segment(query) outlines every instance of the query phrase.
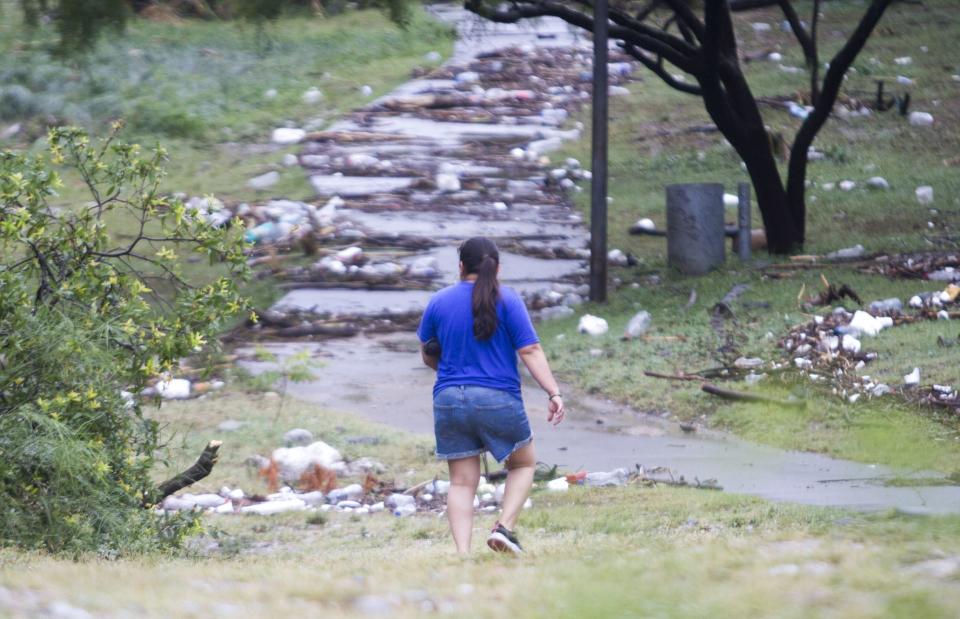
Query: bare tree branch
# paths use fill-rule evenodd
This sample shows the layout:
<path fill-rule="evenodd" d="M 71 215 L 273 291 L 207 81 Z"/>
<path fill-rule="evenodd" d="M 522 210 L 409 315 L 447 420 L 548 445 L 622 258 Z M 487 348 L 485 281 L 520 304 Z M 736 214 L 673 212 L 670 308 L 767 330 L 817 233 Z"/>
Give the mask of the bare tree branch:
<path fill-rule="evenodd" d="M 664 68 L 662 56 L 655 60 L 651 58 L 641 50 L 635 46 L 624 44 L 623 47 L 624 51 L 637 60 L 647 68 L 663 80 L 666 84 L 679 91 L 691 94 L 702 96 L 702 89 L 695 84 L 688 83 L 677 80 Z"/>
<path fill-rule="evenodd" d="M 791 0 L 778 0 L 778 3 L 786 19 L 790 25 L 791 29 L 803 52 L 807 66 L 811 76 L 811 101 L 816 101 L 818 94 L 818 83 L 816 78 L 817 72 L 818 61 L 815 41 L 809 33 L 805 29 L 797 13 L 792 4 Z"/>
<path fill-rule="evenodd" d="M 832 59 L 823 81 L 823 86 L 818 98 L 813 103 L 814 109 L 806 118 L 796 136 L 791 151 L 788 172 L 787 193 L 799 201 L 793 214 L 797 225 L 803 226 L 806 210 L 802 208 L 806 174 L 806 166 L 808 150 L 818 132 L 826 122 L 835 103 L 845 74 L 864 46 L 892 0 L 873 0 L 858 25 L 845 44 Z"/>
<path fill-rule="evenodd" d="M 549 16 L 557 17 L 573 25 L 592 32 L 593 28 L 593 17 L 548 0 L 531 3 L 504 5 L 491 9 L 483 4 L 482 0 L 467 0 L 464 6 L 468 10 L 484 18 L 497 23 L 516 23 L 522 19 Z M 637 24 L 637 31 L 615 22 L 609 31 L 610 38 L 623 40 L 656 54 L 661 55 L 670 62 L 685 71 L 693 73 L 695 61 L 689 54 L 690 46 L 680 38 L 668 34 L 645 24 Z"/>

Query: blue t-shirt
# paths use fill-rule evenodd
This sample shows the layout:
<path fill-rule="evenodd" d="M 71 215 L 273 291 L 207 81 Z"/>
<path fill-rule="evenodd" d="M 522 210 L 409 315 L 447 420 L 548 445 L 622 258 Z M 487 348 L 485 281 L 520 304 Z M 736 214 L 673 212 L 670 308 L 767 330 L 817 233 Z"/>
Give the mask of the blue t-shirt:
<path fill-rule="evenodd" d="M 521 395 L 516 350 L 540 342 L 521 297 L 511 288 L 500 286 L 500 297 L 497 304 L 497 329 L 490 339 L 481 342 L 474 337 L 472 302 L 473 282 L 464 281 L 438 291 L 431 299 L 423 315 L 418 331 L 419 340 L 424 343 L 433 338 L 438 339 L 441 349 L 434 395 L 447 387 L 465 385 L 485 387 L 507 391 L 519 399 Z"/>

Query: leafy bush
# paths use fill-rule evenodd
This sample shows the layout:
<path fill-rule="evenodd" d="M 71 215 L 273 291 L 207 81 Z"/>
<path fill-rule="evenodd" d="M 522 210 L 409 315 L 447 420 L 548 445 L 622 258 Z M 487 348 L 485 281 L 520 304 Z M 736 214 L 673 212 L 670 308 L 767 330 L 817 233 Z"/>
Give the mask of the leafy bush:
<path fill-rule="evenodd" d="M 0 544 L 62 552 L 95 552 L 110 556 L 178 543 L 196 524 L 190 517 L 164 518 L 146 509 L 156 498 L 151 474 L 159 450 L 157 424 L 145 416 L 136 396 L 157 373 L 171 370 L 180 358 L 201 349 L 231 315 L 247 309 L 237 287 L 247 276 L 241 230 L 213 228 L 199 212 L 158 194 L 165 156 L 161 148 L 144 154 L 139 146 L 116 143 L 113 136 L 95 145 L 78 129 L 51 130 L 48 153 L 36 157 L 0 152 L 0 343 Z M 197 251 L 213 262 L 222 262 L 229 273 L 206 285 L 194 286 L 180 276 L 176 251 Z M 62 180 L 55 167 L 80 178 L 91 191 L 91 203 L 58 209 L 49 204 Z M 110 222 L 127 222 L 129 228 L 114 236 Z"/>

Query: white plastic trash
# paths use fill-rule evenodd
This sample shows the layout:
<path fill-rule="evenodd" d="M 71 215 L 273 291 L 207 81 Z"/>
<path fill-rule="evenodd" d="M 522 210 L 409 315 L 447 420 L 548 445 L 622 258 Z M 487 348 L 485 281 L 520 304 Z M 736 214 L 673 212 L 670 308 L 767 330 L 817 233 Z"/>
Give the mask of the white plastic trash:
<path fill-rule="evenodd" d="M 584 314 L 581 318 L 578 325 L 578 331 L 593 336 L 598 336 L 607 333 L 609 329 L 609 325 L 605 319 L 590 314 Z"/>
<path fill-rule="evenodd" d="M 191 384 L 189 380 L 185 379 L 170 379 L 161 381 L 156 384 L 156 392 L 164 399 L 170 400 L 177 399 L 185 399 L 190 397 Z"/>
<path fill-rule="evenodd" d="M 908 374 L 903 377 L 904 384 L 908 386 L 915 386 L 919 384 L 920 380 L 920 369 L 917 367 L 915 367 L 912 372 Z"/>
<path fill-rule="evenodd" d="M 392 508 L 398 508 L 407 505 L 416 505 L 415 497 L 408 495 L 397 493 L 392 493 L 384 502 L 385 506 Z"/>
<path fill-rule="evenodd" d="M 569 484 L 565 478 L 561 477 L 547 482 L 546 486 L 549 491 L 558 492 L 566 492 L 569 488 Z"/>
<path fill-rule="evenodd" d="M 631 339 L 639 337 L 645 333 L 649 329 L 651 322 L 651 317 L 648 311 L 641 310 L 632 317 L 626 326 L 623 337 L 625 339 Z"/>
<path fill-rule="evenodd" d="M 934 192 L 932 186 L 918 186 L 915 191 L 916 199 L 921 204 L 928 205 L 934 202 Z"/>

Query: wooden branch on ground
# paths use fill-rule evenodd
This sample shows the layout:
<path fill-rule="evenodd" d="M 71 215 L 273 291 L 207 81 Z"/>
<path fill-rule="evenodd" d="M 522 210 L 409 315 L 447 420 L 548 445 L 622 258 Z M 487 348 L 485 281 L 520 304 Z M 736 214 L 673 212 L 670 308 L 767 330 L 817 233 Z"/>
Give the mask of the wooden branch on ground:
<path fill-rule="evenodd" d="M 651 371 L 644 371 L 644 375 L 649 377 L 661 379 L 683 381 L 697 381 L 702 382 L 706 380 L 704 377 L 694 374 L 667 374 Z"/>
<path fill-rule="evenodd" d="M 759 395 L 725 389 L 719 387 L 711 383 L 704 383 L 701 387 L 702 391 L 721 398 L 733 401 L 763 403 L 772 404 L 785 407 L 802 409 L 806 408 L 806 401 L 791 401 L 779 400 Z"/>
<path fill-rule="evenodd" d="M 745 284 L 736 284 L 731 289 L 721 300 L 712 307 L 710 311 L 711 315 L 731 317 L 735 314 L 732 307 L 733 302 L 745 292 L 749 289 L 749 285 Z"/>
<path fill-rule="evenodd" d="M 222 442 L 218 440 L 211 440 L 206 446 L 194 464 L 184 471 L 160 484 L 151 498 L 145 499 L 145 503 L 155 504 L 161 501 L 166 497 L 207 477 L 211 472 L 218 459 L 220 449 Z"/>

